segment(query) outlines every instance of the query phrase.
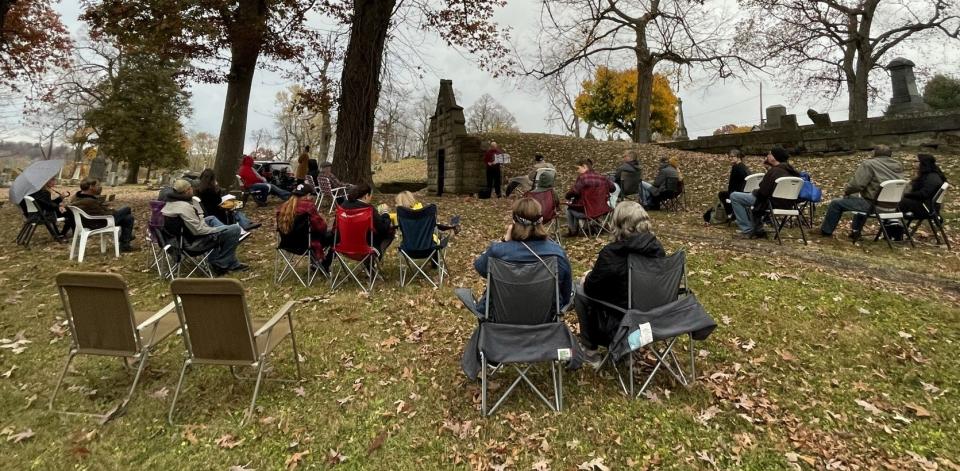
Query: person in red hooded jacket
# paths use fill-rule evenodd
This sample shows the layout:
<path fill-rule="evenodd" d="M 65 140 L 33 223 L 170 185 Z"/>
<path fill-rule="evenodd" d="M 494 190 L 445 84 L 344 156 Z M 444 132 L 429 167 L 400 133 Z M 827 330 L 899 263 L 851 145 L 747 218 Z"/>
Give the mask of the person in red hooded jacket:
<path fill-rule="evenodd" d="M 253 168 L 254 160 L 251 156 L 245 155 L 237 174 L 241 179 L 244 185 L 244 189 L 250 192 L 259 205 L 266 204 L 268 196 L 272 194 L 285 201 L 289 198 L 291 193 L 275 185 L 269 183 Z"/>

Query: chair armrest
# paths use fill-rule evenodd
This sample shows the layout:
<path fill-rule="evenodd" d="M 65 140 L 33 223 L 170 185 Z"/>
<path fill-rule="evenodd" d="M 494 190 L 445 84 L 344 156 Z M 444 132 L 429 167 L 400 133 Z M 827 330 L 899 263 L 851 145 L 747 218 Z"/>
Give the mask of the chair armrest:
<path fill-rule="evenodd" d="M 456 288 L 454 291 L 455 294 L 465 307 L 471 312 L 480 320 L 486 320 L 486 316 L 481 313 L 480 312 L 472 293 L 469 288 Z"/>
<path fill-rule="evenodd" d="M 254 333 L 254 337 L 258 337 L 264 333 L 270 331 L 275 325 L 277 323 L 286 316 L 288 316 L 291 309 L 296 303 L 296 301 L 289 301 L 281 307 L 276 314 Z"/>
<path fill-rule="evenodd" d="M 142 330 L 159 321 L 168 314 L 175 309 L 176 305 L 175 302 L 171 302 L 159 311 L 155 314 L 138 325 L 137 328 L 138 330 Z"/>

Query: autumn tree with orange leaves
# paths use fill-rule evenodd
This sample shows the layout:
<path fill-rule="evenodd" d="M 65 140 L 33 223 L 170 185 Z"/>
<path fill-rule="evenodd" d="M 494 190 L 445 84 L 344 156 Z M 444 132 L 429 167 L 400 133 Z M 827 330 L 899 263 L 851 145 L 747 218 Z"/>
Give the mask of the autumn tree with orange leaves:
<path fill-rule="evenodd" d="M 637 88 L 636 69 L 629 69 L 620 71 L 601 66 L 596 71 L 594 78 L 583 82 L 581 94 L 576 98 L 575 105 L 577 116 L 584 120 L 609 129 L 616 129 L 634 137 L 637 116 L 636 103 Z M 677 98 L 671 89 L 667 77 L 656 72 L 653 77 L 651 104 L 649 119 L 651 133 L 658 133 L 663 136 L 670 136 L 676 131 L 676 112 Z"/>
<path fill-rule="evenodd" d="M 23 82 L 34 82 L 52 67 L 66 67 L 69 63 L 69 55 L 72 44 L 67 30 L 61 21 L 59 14 L 52 8 L 50 0 L 0 0 L 0 88 L 10 88 L 17 91 Z"/>

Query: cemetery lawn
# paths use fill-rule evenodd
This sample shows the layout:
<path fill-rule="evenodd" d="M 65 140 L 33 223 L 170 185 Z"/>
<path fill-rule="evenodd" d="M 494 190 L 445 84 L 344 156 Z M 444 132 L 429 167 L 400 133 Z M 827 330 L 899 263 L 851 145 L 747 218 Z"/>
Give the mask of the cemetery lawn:
<path fill-rule="evenodd" d="M 196 366 L 189 375 L 178 409 L 179 427 L 165 421 L 185 348 L 178 336 L 167 339 L 153 357 L 126 414 L 101 426 L 96 420 L 47 412 L 46 406 L 67 352 L 70 338 L 52 276 L 60 270 L 111 271 L 125 276 L 136 309 L 157 309 L 171 301 L 168 286 L 149 270 L 150 248 L 115 259 L 99 254 L 93 242 L 82 266 L 67 260 L 67 247 L 53 244 L 41 228 L 30 251 L 14 246 L 20 215 L 8 203 L 0 211 L 7 223 L 0 231 L 0 434 L 0 451 L 9 469 L 118 469 L 141 465 L 150 469 L 565 469 L 874 469 L 960 469 L 960 257 L 922 237 L 915 248 L 807 236 L 812 244 L 800 245 L 797 229 L 788 229 L 783 247 L 772 240 L 736 241 L 732 228 L 703 226 L 700 215 L 726 178 L 722 159 L 683 153 L 682 168 L 690 183 L 689 212 L 653 212 L 657 234 L 668 250 L 686 249 L 690 286 L 719 325 L 710 339 L 696 345 L 699 378 L 689 390 L 660 375 L 647 398 L 627 400 L 609 370 L 597 374 L 589 368 L 564 373 L 564 411 L 552 414 L 531 392 L 520 390 L 491 419 L 479 417 L 479 384 L 468 381 L 459 369 L 462 347 L 476 324 L 451 293 L 454 286 L 483 289 L 471 263 L 490 241 L 501 237 L 511 201 L 463 197 L 423 198 L 439 204 L 441 216 L 463 215 L 464 228 L 447 253 L 452 277 L 437 291 L 421 283 L 400 290 L 396 251 L 385 257 L 385 282 L 367 298 L 350 286 L 332 294 L 319 282 L 312 288 L 273 284 L 273 205 L 247 213 L 264 225 L 238 252 L 252 270 L 234 275 L 246 285 L 248 303 L 256 317 L 269 318 L 285 301 L 300 300 L 293 313 L 306 376 L 300 384 L 264 383 L 255 417 L 244 427 L 238 426 L 253 389 L 252 382 L 236 382 L 225 368 Z M 58 400 L 58 407 L 102 412 L 114 406 L 131 380 L 117 359 L 79 358 Z M 830 159 L 797 159 L 796 168 L 814 169 L 834 195 L 863 155 Z M 604 241 L 580 238 L 564 241 L 577 278 L 590 268 Z M 127 187 L 117 190 L 118 199 L 134 207 L 141 237 L 153 191 Z M 275 350 L 272 377 L 293 377 L 289 343 Z M 960 181 L 954 156 L 944 167 L 951 181 Z M 960 215 L 956 202 L 946 208 L 951 223 Z M 565 318 L 576 329 L 576 316 L 571 311 Z M 948 233 L 960 245 L 955 223 Z M 392 202 L 392 195 L 378 195 L 378 202 Z"/>

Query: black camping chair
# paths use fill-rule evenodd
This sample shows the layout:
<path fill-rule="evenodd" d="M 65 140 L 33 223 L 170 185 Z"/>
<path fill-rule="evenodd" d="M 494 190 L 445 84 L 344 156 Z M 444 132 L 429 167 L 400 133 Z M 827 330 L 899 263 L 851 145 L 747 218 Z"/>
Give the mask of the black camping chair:
<path fill-rule="evenodd" d="M 522 380 L 552 410 L 558 412 L 562 409 L 562 363 L 570 361 L 572 367 L 577 367 L 580 357 L 575 339 L 560 318 L 566 307 L 558 307 L 560 300 L 559 284 L 557 275 L 558 263 L 555 257 L 531 263 L 513 263 L 491 258 L 488 263 L 487 290 L 483 301 L 478 305 L 468 288 L 460 288 L 454 291 L 467 308 L 477 317 L 479 324 L 465 350 L 464 365 L 465 371 L 470 359 L 480 355 L 479 375 L 481 380 L 481 411 L 483 416 L 491 416 Z M 489 378 L 507 366 L 511 366 L 518 375 L 492 407 L 488 409 Z M 534 384 L 527 375 L 534 364 L 549 362 L 554 393 L 551 401 Z"/>
<path fill-rule="evenodd" d="M 906 213 L 907 230 L 911 238 L 914 236 L 924 221 L 927 221 L 938 245 L 941 244 L 941 235 L 948 250 L 951 249 L 950 242 L 945 231 L 944 220 L 940 211 L 945 199 L 945 193 L 950 186 L 949 183 L 944 182 L 932 199 L 922 203 L 922 205 L 927 214 Z M 909 226 L 916 223 L 912 228 Z"/>
<path fill-rule="evenodd" d="M 310 213 L 303 213 L 295 217 L 291 226 L 290 231 L 286 234 L 281 233 L 278 228 L 277 235 L 278 241 L 276 249 L 276 254 L 274 270 L 274 280 L 276 284 L 280 284 L 292 274 L 304 287 L 310 287 L 318 273 L 328 277 L 327 273 L 320 264 L 320 260 L 313 260 L 313 252 L 312 243 L 314 236 L 311 229 Z M 301 276 L 302 265 L 306 265 L 305 271 Z"/>
<path fill-rule="evenodd" d="M 403 237 L 398 249 L 401 261 L 400 266 L 400 286 L 403 287 L 410 283 L 418 276 L 422 276 L 435 288 L 442 286 L 443 280 L 447 272 L 444 252 L 449 243 L 449 237 L 440 235 L 437 229 L 437 206 L 432 204 L 420 209 L 415 210 L 401 206 L 397 207 L 397 221 Z M 435 282 L 425 270 L 427 265 L 432 263 L 437 268 L 437 278 Z"/>
<path fill-rule="evenodd" d="M 171 279 L 180 278 L 181 268 L 186 264 L 190 271 L 183 278 L 188 278 L 198 272 L 207 277 L 213 278 L 214 274 L 208 261 L 209 257 L 217 245 L 217 235 L 195 236 L 191 234 L 179 216 L 164 216 L 164 224 L 160 234 L 164 245 L 169 244 L 168 255 L 168 271 Z"/>

